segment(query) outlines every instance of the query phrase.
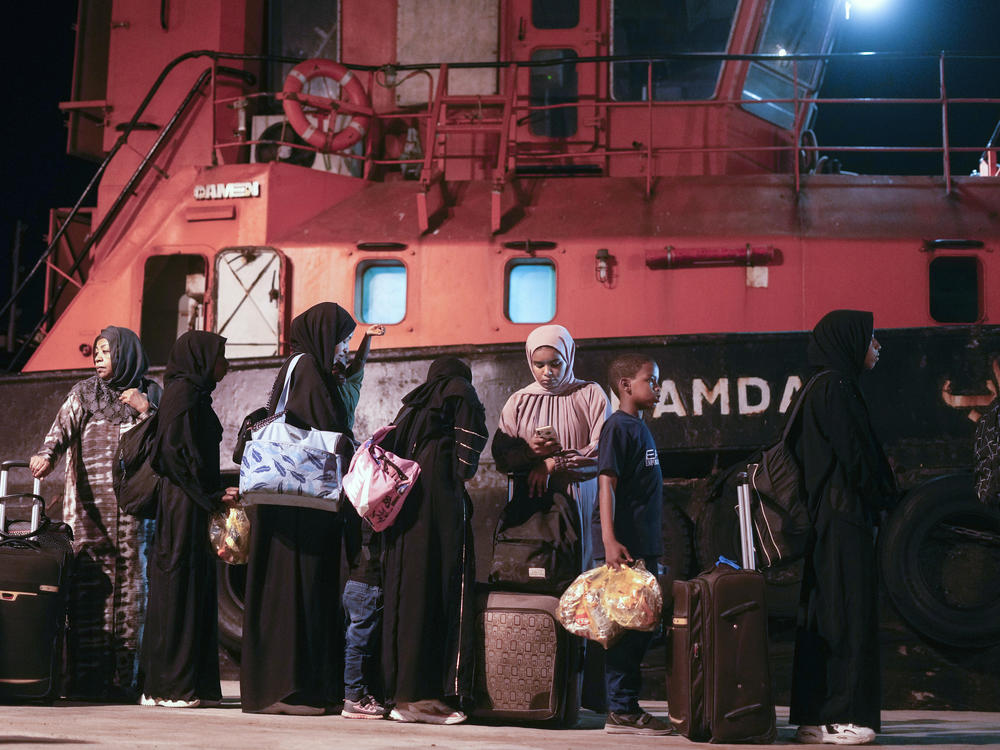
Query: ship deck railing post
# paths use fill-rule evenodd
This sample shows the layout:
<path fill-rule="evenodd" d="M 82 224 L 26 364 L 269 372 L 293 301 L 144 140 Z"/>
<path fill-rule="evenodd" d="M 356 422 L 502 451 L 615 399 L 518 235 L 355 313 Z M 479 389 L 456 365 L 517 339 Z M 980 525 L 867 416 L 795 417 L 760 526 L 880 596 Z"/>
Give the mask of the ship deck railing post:
<path fill-rule="evenodd" d="M 940 95 L 942 126 L 942 142 L 943 166 L 946 185 L 946 195 L 950 195 L 952 190 L 950 167 L 949 136 L 948 125 L 948 107 L 945 77 L 945 54 L 942 50 L 939 55 L 939 69 Z"/>

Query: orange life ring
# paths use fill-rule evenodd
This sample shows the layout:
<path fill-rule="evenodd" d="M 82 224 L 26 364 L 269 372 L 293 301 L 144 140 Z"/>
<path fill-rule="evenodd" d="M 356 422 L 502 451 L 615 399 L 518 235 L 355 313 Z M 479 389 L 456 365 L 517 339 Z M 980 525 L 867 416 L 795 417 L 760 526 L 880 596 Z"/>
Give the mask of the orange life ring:
<path fill-rule="evenodd" d="M 353 106 L 370 109 L 371 105 L 368 95 L 358 78 L 344 66 L 331 60 L 318 58 L 305 61 L 295 66 L 286 77 L 283 88 L 282 105 L 288 121 L 296 132 L 308 143 L 323 152 L 344 151 L 360 141 L 367 133 L 371 115 L 352 114 L 346 125 L 338 131 L 323 130 L 319 125 L 310 123 L 303 108 L 303 103 L 322 98 L 310 95 L 301 96 L 302 90 L 311 79 L 321 77 L 333 79 L 341 86 L 341 96 Z M 331 112 L 326 118 L 331 118 L 336 112 Z"/>

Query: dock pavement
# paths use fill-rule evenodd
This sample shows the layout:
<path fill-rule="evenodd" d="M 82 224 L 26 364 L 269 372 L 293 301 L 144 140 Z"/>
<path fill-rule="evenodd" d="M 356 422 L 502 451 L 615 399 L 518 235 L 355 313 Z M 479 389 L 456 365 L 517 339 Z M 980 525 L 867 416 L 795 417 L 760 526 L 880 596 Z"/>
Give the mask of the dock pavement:
<path fill-rule="evenodd" d="M 406 748 L 433 748 L 437 750 L 574 750 L 624 748 L 723 748 L 727 745 L 700 745 L 679 736 L 645 737 L 606 734 L 603 730 L 604 716 L 583 710 L 577 728 L 561 730 L 509 725 L 470 723 L 452 726 L 395 723 L 391 721 L 349 720 L 336 715 L 313 717 L 279 716 L 243 714 L 239 707 L 239 682 L 223 681 L 224 701 L 217 708 L 177 709 L 58 701 L 52 706 L 0 705 L 0 747 L 31 747 L 88 749 L 119 748 L 193 748 L 217 750 L 311 750 L 402 750 Z M 943 711 L 896 710 L 883 712 L 883 731 L 876 744 L 898 750 L 906 748 L 1000 748 L 1000 713 Z M 778 707 L 778 744 L 791 745 L 794 729 L 787 724 L 787 708 Z M 642 702 L 650 713 L 665 718 L 667 707 L 664 701 Z"/>

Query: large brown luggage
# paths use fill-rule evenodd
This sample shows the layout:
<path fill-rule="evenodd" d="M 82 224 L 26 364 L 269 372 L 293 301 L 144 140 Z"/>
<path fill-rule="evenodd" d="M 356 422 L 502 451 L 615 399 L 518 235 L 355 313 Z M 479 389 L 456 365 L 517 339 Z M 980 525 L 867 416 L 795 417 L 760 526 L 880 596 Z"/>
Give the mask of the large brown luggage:
<path fill-rule="evenodd" d="M 557 620 L 558 598 L 540 594 L 495 591 L 479 596 L 479 631 L 476 670 L 476 707 L 472 714 L 479 718 L 529 722 L 546 722 L 555 726 L 572 726 L 577 722 L 579 707 L 578 675 L 581 640 L 569 634 Z"/>
<path fill-rule="evenodd" d="M 707 740 L 720 743 L 770 743 L 776 736 L 774 704 L 772 700 L 767 644 L 767 618 L 764 577 L 754 570 L 742 568 L 734 562 L 722 558 L 714 567 L 689 581 L 673 581 L 672 658 L 668 687 L 669 715 L 678 732 L 692 740 Z M 746 501 L 746 477 L 744 473 L 739 490 L 741 505 Z M 753 549 L 744 544 L 744 556 L 752 566 Z"/>

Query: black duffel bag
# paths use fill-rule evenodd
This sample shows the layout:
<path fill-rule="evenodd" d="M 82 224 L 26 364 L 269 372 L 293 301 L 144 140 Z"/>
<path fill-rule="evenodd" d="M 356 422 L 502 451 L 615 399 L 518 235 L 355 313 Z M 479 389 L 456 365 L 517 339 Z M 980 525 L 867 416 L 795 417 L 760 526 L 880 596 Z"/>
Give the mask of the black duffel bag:
<path fill-rule="evenodd" d="M 560 490 L 550 486 L 541 497 L 529 497 L 526 475 L 509 475 L 508 480 L 508 503 L 501 512 L 494 536 L 493 558 L 488 581 L 494 589 L 559 596 L 582 571 L 582 551 L 580 519 L 576 501 Z"/>

